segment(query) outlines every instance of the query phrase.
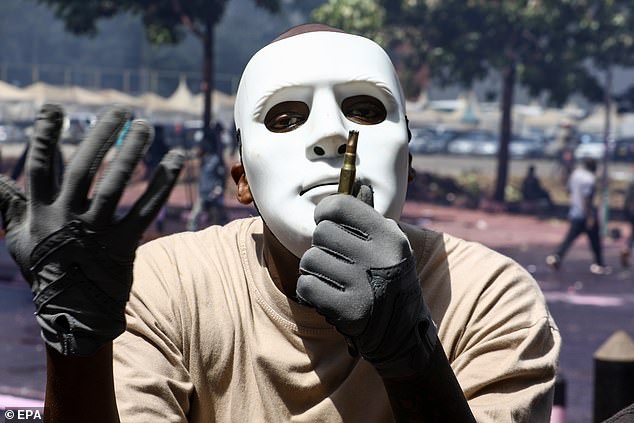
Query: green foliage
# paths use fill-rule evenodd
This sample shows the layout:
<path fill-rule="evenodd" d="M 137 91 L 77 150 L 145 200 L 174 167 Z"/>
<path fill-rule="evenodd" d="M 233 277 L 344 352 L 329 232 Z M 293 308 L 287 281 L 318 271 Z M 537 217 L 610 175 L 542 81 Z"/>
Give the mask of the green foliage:
<path fill-rule="evenodd" d="M 583 39 L 587 44 L 589 56 L 597 67 L 604 69 L 610 66 L 618 65 L 630 67 L 634 64 L 634 37 L 632 30 L 634 23 L 634 4 L 628 0 L 610 0 L 594 1 L 584 0 L 585 10 L 579 22 L 578 37 Z"/>
<path fill-rule="evenodd" d="M 315 21 L 325 23 L 344 30 L 351 33 L 361 34 L 375 38 L 379 31 L 384 20 L 385 11 L 375 0 L 330 0 L 314 11 L 311 16 Z"/>
<path fill-rule="evenodd" d="M 181 43 L 189 32 L 202 36 L 205 32 L 207 25 L 215 26 L 222 18 L 226 8 L 227 0 L 121 0 L 117 1 L 107 0 L 36 0 L 40 3 L 48 5 L 64 23 L 67 30 L 72 33 L 84 35 L 95 36 L 97 32 L 97 21 L 126 13 L 141 16 L 148 40 L 157 45 Z M 257 5 L 271 12 L 279 12 L 279 0 L 253 0 Z"/>
<path fill-rule="evenodd" d="M 468 193 L 472 196 L 478 198 L 482 195 L 482 188 L 480 185 L 480 180 L 482 179 L 482 175 L 476 170 L 467 170 L 460 174 L 458 178 L 458 183 L 466 193 Z"/>
<path fill-rule="evenodd" d="M 107 0 L 68 0 L 64 1 L 50 0 L 37 0 L 41 3 L 50 6 L 54 11 L 56 16 L 62 20 L 65 24 L 65 28 L 70 32 L 77 34 L 86 34 L 92 36 L 96 35 L 97 31 L 96 21 L 100 18 L 109 18 L 123 11 L 121 8 L 128 8 L 127 2 L 122 6 L 116 4 L 115 2 Z"/>
<path fill-rule="evenodd" d="M 312 14 L 316 20 L 371 37 L 396 53 L 398 64 L 413 73 L 424 64 L 430 67 L 433 78 L 442 85 L 459 84 L 469 88 L 475 81 L 486 78 L 493 71 L 502 72 L 507 66 L 516 66 L 518 82 L 526 87 L 534 97 L 545 95 L 550 104 L 562 105 L 572 93 L 581 93 L 594 102 L 602 97 L 602 88 L 596 77 L 587 70 L 589 62 L 600 68 L 613 64 L 629 67 L 634 65 L 634 3 L 628 0 L 506 0 L 502 2 L 477 0 L 331 0 Z M 399 69 L 402 75 L 405 69 Z"/>

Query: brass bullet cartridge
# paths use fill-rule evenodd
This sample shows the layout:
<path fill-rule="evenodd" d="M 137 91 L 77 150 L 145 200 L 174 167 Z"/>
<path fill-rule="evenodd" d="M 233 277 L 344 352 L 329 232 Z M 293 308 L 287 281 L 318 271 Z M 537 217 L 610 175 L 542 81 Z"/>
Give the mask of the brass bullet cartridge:
<path fill-rule="evenodd" d="M 350 195 L 352 195 L 356 172 L 356 154 L 359 132 L 355 130 L 351 130 L 349 133 L 343 164 L 340 173 L 338 192 Z"/>

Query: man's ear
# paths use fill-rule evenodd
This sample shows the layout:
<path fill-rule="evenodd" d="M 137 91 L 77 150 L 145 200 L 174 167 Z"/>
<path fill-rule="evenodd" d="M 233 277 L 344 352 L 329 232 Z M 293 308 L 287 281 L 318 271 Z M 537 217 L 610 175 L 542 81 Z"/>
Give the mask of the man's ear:
<path fill-rule="evenodd" d="M 238 201 L 242 204 L 247 205 L 253 203 L 253 197 L 251 193 L 250 189 L 242 163 L 236 163 L 232 165 L 230 172 L 232 177 L 237 187 L 237 192 L 236 196 Z"/>
<path fill-rule="evenodd" d="M 408 183 L 412 183 L 416 176 L 416 172 L 412 166 L 412 160 L 413 158 L 411 153 L 409 153 L 408 168 Z M 405 116 L 406 126 L 407 127 L 408 143 L 410 142 L 412 138 L 412 134 L 409 127 L 409 121 L 407 117 L 408 116 Z"/>
<path fill-rule="evenodd" d="M 405 119 L 407 130 L 408 139 L 408 143 L 411 142 L 412 136 L 411 129 L 410 131 L 409 124 L 409 120 L 407 116 L 405 114 Z"/>

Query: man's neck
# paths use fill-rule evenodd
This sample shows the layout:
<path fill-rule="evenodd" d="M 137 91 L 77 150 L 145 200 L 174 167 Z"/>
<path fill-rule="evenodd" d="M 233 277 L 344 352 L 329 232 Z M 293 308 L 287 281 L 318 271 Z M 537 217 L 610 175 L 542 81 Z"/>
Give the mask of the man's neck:
<path fill-rule="evenodd" d="M 264 224 L 264 260 L 270 274 L 278 289 L 289 298 L 295 298 L 297 281 L 299 274 L 299 259 L 283 246 L 270 230 L 266 224 Z"/>

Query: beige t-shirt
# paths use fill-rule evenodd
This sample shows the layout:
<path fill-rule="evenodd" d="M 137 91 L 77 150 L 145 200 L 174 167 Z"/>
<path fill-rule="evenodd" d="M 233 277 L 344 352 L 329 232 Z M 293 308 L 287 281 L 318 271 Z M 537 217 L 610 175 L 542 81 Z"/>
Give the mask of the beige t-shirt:
<path fill-rule="evenodd" d="M 115 379 L 119 411 L 123 422 L 354 422 L 393 422 L 383 383 L 369 363 L 349 355 L 344 338 L 314 310 L 291 301 L 277 289 L 262 262 L 262 219 L 251 217 L 200 231 L 171 235 L 142 246 L 137 253 L 133 288 L 127 310 L 127 331 L 115 341 Z M 548 312 L 541 291 L 530 275 L 517 263 L 481 245 L 436 232 L 402 225 L 414 249 L 424 297 L 438 328 L 439 337 L 478 422 L 548 422 L 560 343 L 558 331 Z"/>

